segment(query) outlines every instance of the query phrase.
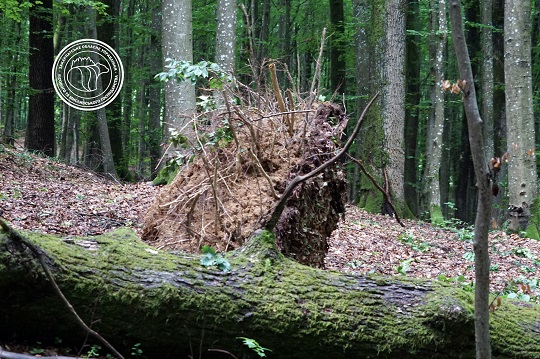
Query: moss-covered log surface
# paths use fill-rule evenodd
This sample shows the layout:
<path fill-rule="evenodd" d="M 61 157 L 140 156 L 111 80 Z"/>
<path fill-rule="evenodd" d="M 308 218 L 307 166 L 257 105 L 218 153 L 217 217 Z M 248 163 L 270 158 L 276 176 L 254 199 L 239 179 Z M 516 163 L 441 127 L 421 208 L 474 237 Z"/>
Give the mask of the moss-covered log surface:
<path fill-rule="evenodd" d="M 252 237 L 244 247 L 226 255 L 232 267 L 229 273 L 201 266 L 199 256 L 161 252 L 143 243 L 130 230 L 121 229 L 105 235 L 89 238 L 62 238 L 26 232 L 26 236 L 46 253 L 49 265 L 59 285 L 80 315 L 116 347 L 127 353 L 134 344 L 141 343 L 144 354 L 150 358 L 187 358 L 192 352 L 197 358 L 200 347 L 205 357 L 217 357 L 223 353 L 207 352 L 210 348 L 227 350 L 238 355 L 257 357 L 236 338 L 249 336 L 270 350 L 268 358 L 474 358 L 473 295 L 461 289 L 435 282 L 386 277 L 368 277 L 321 270 L 301 265 L 284 257 L 276 250 L 273 237 L 264 232 Z M 83 343 L 84 335 L 52 289 L 30 251 L 0 231 L 0 339 L 29 338 L 45 342 L 56 337 L 71 343 Z M 504 300 L 491 316 L 493 352 L 497 358 L 540 358 L 540 308 L 527 303 Z"/>

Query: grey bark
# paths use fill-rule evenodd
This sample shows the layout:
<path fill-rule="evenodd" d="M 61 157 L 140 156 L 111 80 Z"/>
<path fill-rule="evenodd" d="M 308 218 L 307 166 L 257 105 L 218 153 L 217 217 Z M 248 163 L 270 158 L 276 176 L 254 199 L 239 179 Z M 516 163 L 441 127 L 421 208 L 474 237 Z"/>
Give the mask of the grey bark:
<path fill-rule="evenodd" d="M 485 148 L 486 158 L 491 158 L 495 156 L 494 143 L 494 105 L 493 101 L 494 91 L 494 82 L 493 63 L 494 51 L 493 47 L 492 20 L 493 3 L 492 0 L 482 0 L 481 5 L 482 26 L 481 31 L 481 40 L 483 59 L 482 57 L 481 74 L 480 80 L 482 89 L 481 104 L 481 111 L 484 124 L 483 132 L 485 141 Z"/>
<path fill-rule="evenodd" d="M 446 4 L 446 0 L 432 0 L 431 31 L 433 35 L 430 36 L 430 53 L 432 61 L 432 71 L 434 83 L 431 89 L 431 109 L 429 118 L 428 135 L 426 145 L 426 163 L 424 179 L 427 209 L 431 216 L 432 221 L 438 222 L 442 220 L 441 215 L 440 169 L 441 165 L 442 155 L 445 107 L 442 85 L 445 75 L 444 68 L 447 33 Z"/>
<path fill-rule="evenodd" d="M 218 0 L 217 17 L 216 46 L 216 63 L 226 72 L 233 74 L 235 69 L 236 53 L 235 55 L 236 45 L 236 18 L 237 0 Z M 217 108 L 221 108 L 225 106 L 223 97 L 220 91 L 214 91 L 214 98 Z"/>
<path fill-rule="evenodd" d="M 164 0 L 162 6 L 162 55 L 165 62 L 168 58 L 179 61 L 193 61 L 192 30 L 192 0 Z M 169 138 L 170 134 L 170 128 L 181 130 L 184 135 L 190 139 L 194 139 L 194 133 L 189 123 L 196 108 L 195 87 L 189 82 L 185 82 L 169 81 L 165 83 L 165 105 L 164 124 L 163 128 L 164 134 L 164 138 Z M 168 155 L 173 155 L 174 149 L 171 145 Z"/>
<path fill-rule="evenodd" d="M 530 208 L 537 195 L 537 176 L 535 156 L 535 134 L 532 95 L 531 70 L 531 25 L 530 21 L 531 5 L 529 1 L 519 0 L 506 0 L 505 4 L 504 41 L 504 58 L 506 105 L 508 166 L 508 186 L 511 229 L 515 231 L 524 230 L 528 223 L 530 216 Z"/>
<path fill-rule="evenodd" d="M 404 129 L 405 107 L 405 54 L 405 0 L 387 0 L 386 5 L 386 12 L 387 16 L 385 36 L 385 58 L 383 62 L 382 112 L 384 136 L 384 148 L 388 156 L 388 162 L 386 166 L 392 195 L 398 211 L 405 206 L 404 187 L 403 183 L 404 175 Z"/>

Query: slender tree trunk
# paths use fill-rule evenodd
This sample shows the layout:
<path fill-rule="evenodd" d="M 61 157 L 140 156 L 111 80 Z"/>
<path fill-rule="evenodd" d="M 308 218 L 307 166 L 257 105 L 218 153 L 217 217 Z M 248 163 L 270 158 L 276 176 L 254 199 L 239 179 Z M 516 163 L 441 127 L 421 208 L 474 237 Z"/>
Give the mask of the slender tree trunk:
<path fill-rule="evenodd" d="M 386 7 L 387 18 L 386 22 L 385 55 L 383 70 L 384 77 L 382 95 L 383 100 L 382 105 L 383 126 L 385 139 L 384 146 L 388 159 L 386 166 L 391 192 L 393 196 L 393 204 L 401 215 L 409 215 L 405 202 L 404 187 L 404 164 L 405 160 L 404 145 L 405 94 L 405 77 L 404 73 L 405 67 L 405 0 L 387 0 Z"/>
<path fill-rule="evenodd" d="M 513 231 L 525 230 L 531 217 L 530 208 L 537 197 L 537 176 L 535 156 L 535 138 L 532 94 L 531 71 L 531 26 L 530 22 L 531 8 L 530 1 L 520 0 L 506 0 L 505 5 L 505 23 L 504 27 L 505 41 L 504 53 L 505 69 L 506 113 L 507 125 L 508 181 L 510 218 L 511 222 L 510 227 Z"/>
<path fill-rule="evenodd" d="M 216 48 L 216 63 L 225 71 L 233 74 L 235 70 L 236 52 L 236 12 L 237 4 L 236 0 L 218 0 L 217 17 Z M 225 106 L 221 91 L 214 91 L 214 98 L 218 109 Z"/>
<path fill-rule="evenodd" d="M 152 176 L 156 173 L 157 167 L 162 151 L 161 145 L 162 135 L 161 121 L 162 87 L 161 83 L 154 81 L 149 84 L 149 97 L 148 144 L 150 156 L 150 165 Z M 152 4 L 152 20 L 151 27 L 152 31 L 150 39 L 149 52 L 148 54 L 149 58 L 151 72 L 155 74 L 159 73 L 162 66 L 161 49 L 161 7 L 157 4 Z"/>
<path fill-rule="evenodd" d="M 29 84 L 31 91 L 29 101 L 28 119 L 26 132 L 25 147 L 29 150 L 33 150 L 41 152 L 48 156 L 54 156 L 55 152 L 54 102 L 54 92 L 51 73 L 54 60 L 51 16 L 53 5 L 51 0 L 34 1 L 30 11 L 29 45 L 30 49 L 29 66 Z"/>
<path fill-rule="evenodd" d="M 406 203 L 409 208 L 414 215 L 418 215 L 418 195 L 417 172 L 418 161 L 417 150 L 417 143 L 419 127 L 419 107 L 421 99 L 420 76 L 421 63 L 420 46 L 420 36 L 408 34 L 406 40 L 406 102 L 408 105 L 405 111 L 405 139 L 404 188 L 404 192 Z M 407 28 L 413 30 L 420 31 L 420 7 L 418 1 L 414 0 L 408 0 L 407 5 Z"/>
<path fill-rule="evenodd" d="M 469 133 L 469 139 L 476 178 L 478 191 L 478 203 L 475 222 L 473 245 L 475 257 L 475 297 L 474 304 L 476 359 L 491 359 L 490 322 L 489 274 L 490 262 L 488 247 L 488 238 L 491 215 L 492 194 L 491 183 L 492 175 L 489 170 L 487 160 L 485 156 L 485 150 L 482 133 L 482 121 L 479 113 L 470 59 L 464 35 L 460 0 L 450 0 L 450 11 L 452 35 L 461 81 L 461 86 Z"/>
<path fill-rule="evenodd" d="M 330 22 L 331 26 L 330 30 L 333 34 L 330 38 L 329 51 L 330 49 L 330 90 L 339 94 L 346 93 L 346 87 L 344 51 L 342 44 L 344 33 L 344 5 L 343 0 L 329 0 L 330 14 Z"/>
<path fill-rule="evenodd" d="M 113 158 L 113 155 L 108 126 L 106 112 L 105 108 L 101 108 L 96 111 L 97 115 L 97 128 L 99 136 L 99 141 L 102 154 L 102 164 L 104 173 L 108 174 L 116 178 L 117 175 Z M 97 39 L 96 18 L 96 11 L 92 7 L 88 6 L 87 11 L 89 15 L 89 30 L 90 38 Z M 102 85 L 101 76 L 97 78 L 96 86 L 96 93 L 102 93 Z M 98 64 L 100 60 L 98 56 L 94 56 L 93 62 Z"/>
<path fill-rule="evenodd" d="M 363 96 L 370 94 L 369 81 L 364 80 L 370 78 L 370 55 L 367 28 L 369 27 L 370 17 L 369 5 L 367 0 L 353 0 L 353 15 L 356 23 L 355 42 L 355 69 L 356 73 L 355 82 L 357 96 L 356 105 L 356 112 L 360 113 L 367 103 L 367 99 Z M 355 162 L 353 174 L 351 181 L 349 198 L 355 203 L 359 200 L 360 175 L 360 168 Z M 356 157 L 361 159 L 362 147 L 362 141 L 357 141 L 356 146 L 352 149 Z"/>
<path fill-rule="evenodd" d="M 484 123 L 483 129 L 484 133 L 486 158 L 491 158 L 495 156 L 494 145 L 494 132 L 493 93 L 494 89 L 493 70 L 493 46 L 492 25 L 493 0 L 482 0 L 481 5 L 481 14 L 483 27 L 481 29 L 482 60 L 480 84 L 482 89 L 481 101 L 481 110 Z"/>
<path fill-rule="evenodd" d="M 424 179 L 427 208 L 429 212 L 432 223 L 442 224 L 443 220 L 441 207 L 442 207 L 440 187 L 440 171 L 442 155 L 445 107 L 442 85 L 444 78 L 444 64 L 447 32 L 446 17 L 446 0 L 432 0 L 431 32 L 433 33 L 430 40 L 430 52 L 433 63 L 431 72 L 434 77 L 434 81 L 431 91 L 431 109 L 429 119 L 428 134 L 426 146 L 426 165 Z"/>

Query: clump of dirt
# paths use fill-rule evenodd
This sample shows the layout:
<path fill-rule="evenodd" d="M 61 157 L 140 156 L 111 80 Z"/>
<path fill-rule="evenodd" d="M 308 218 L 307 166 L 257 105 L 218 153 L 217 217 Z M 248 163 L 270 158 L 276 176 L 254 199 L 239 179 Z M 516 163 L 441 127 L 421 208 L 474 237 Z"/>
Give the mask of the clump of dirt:
<path fill-rule="evenodd" d="M 159 248 L 197 253 L 203 245 L 210 245 L 221 251 L 230 250 L 241 246 L 254 229 L 261 226 L 286 186 L 297 175 L 301 175 L 309 172 L 333 156 L 338 148 L 338 140 L 346 121 L 344 113 L 338 106 L 330 104 L 320 104 L 307 117 L 303 114 L 289 115 L 264 115 L 243 112 L 236 108 L 231 118 L 222 120 L 225 125 L 221 128 L 222 138 L 200 149 L 192 162 L 182 168 L 173 182 L 162 190 L 146 215 L 142 239 Z M 343 173 L 338 166 L 331 166 L 320 175 L 299 185 L 291 196 L 276 228 L 277 243 L 283 253 L 303 263 L 321 267 L 328 247 L 326 240 L 337 224 L 340 215 L 344 210 L 345 181 Z M 202 143 L 217 132 L 213 130 L 212 134 L 199 134 L 197 142 Z"/>

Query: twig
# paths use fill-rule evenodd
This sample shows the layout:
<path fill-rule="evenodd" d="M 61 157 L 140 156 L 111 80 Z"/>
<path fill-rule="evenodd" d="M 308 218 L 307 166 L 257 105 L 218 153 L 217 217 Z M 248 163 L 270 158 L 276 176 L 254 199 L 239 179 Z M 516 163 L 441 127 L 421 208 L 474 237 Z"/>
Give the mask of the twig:
<path fill-rule="evenodd" d="M 360 168 L 364 173 L 371 181 L 374 185 L 383 195 L 383 199 L 384 203 L 388 205 L 394 215 L 397 222 L 403 227 L 406 227 L 401 221 L 390 199 L 389 190 L 386 190 L 381 187 L 370 173 L 366 169 L 361 161 L 355 158 L 348 154 L 347 155 L 348 157 L 357 164 L 358 164 Z"/>
<path fill-rule="evenodd" d="M 28 239 L 19 233 L 5 222 L 4 220 L 0 218 L 0 225 L 7 233 L 10 239 L 19 242 L 28 248 L 38 260 L 55 292 L 73 315 L 78 323 L 86 333 L 94 337 L 104 345 L 119 359 L 125 359 L 109 342 L 98 333 L 90 328 L 86 324 L 80 317 L 63 293 L 54 279 L 45 261 L 45 253 Z"/>
<path fill-rule="evenodd" d="M 273 63 L 269 65 L 269 66 L 271 77 L 273 88 L 278 104 L 279 108 L 282 113 L 286 113 L 286 110 L 283 98 L 281 91 L 279 87 L 276 71 L 275 64 Z M 288 115 L 284 115 L 284 118 L 288 128 L 289 135 L 292 136 L 293 135 L 292 131 L 293 131 Z"/>
<path fill-rule="evenodd" d="M 270 218 L 265 225 L 265 229 L 269 231 L 273 231 L 285 207 L 285 204 L 295 187 L 299 184 L 320 173 L 340 159 L 346 153 L 358 134 L 365 115 L 379 94 L 380 93 L 376 93 L 364 109 L 358 120 L 356 125 L 351 135 L 342 149 L 335 156 L 324 163 L 307 174 L 302 176 L 296 176 L 289 184 L 286 188 L 280 199 L 274 207 Z"/>
<path fill-rule="evenodd" d="M 248 149 L 250 155 L 255 163 L 255 164 L 259 171 L 265 178 L 268 182 L 272 196 L 275 198 L 279 198 L 274 189 L 272 182 L 270 178 L 262 166 L 259 160 L 255 155 L 251 149 Z"/>
<path fill-rule="evenodd" d="M 326 28 L 323 28 L 321 39 L 321 43 L 317 61 L 310 89 L 310 92 L 308 102 L 307 109 L 311 109 L 315 96 L 315 88 L 320 71 L 326 35 Z M 304 137 L 306 133 L 308 118 L 306 113 L 306 116 L 304 126 Z"/>

